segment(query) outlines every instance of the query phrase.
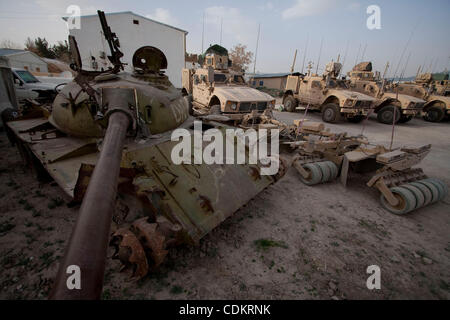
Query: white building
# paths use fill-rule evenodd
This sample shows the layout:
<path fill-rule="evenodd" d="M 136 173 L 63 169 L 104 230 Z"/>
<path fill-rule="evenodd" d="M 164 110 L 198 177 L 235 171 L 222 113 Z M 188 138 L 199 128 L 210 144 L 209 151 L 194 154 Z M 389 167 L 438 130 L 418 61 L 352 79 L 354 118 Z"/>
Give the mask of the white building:
<path fill-rule="evenodd" d="M 168 63 L 168 68 L 165 72 L 175 87 L 181 88 L 181 72 L 185 65 L 186 37 L 188 32 L 172 26 L 161 23 L 128 11 L 129 12 L 106 13 L 106 18 L 109 26 L 119 39 L 120 45 L 120 49 L 124 55 L 121 62 L 129 64 L 125 68 L 126 71 L 132 71 L 132 58 L 135 51 L 144 46 L 153 46 L 158 48 L 166 55 Z M 101 70 L 102 68 L 106 69 L 110 64 L 107 58 L 110 53 L 108 45 L 103 35 L 100 22 L 97 15 L 91 15 L 87 16 L 82 16 L 80 20 L 80 29 L 71 29 L 69 34 L 75 37 L 78 44 L 84 70 L 94 69 Z"/>
<path fill-rule="evenodd" d="M 0 56 L 6 57 L 8 59 L 9 63 L 12 68 L 18 68 L 27 70 L 31 72 L 41 72 L 48 73 L 48 65 L 44 60 L 34 53 L 29 51 L 16 49 L 8 49 L 2 48 L 0 51 Z"/>

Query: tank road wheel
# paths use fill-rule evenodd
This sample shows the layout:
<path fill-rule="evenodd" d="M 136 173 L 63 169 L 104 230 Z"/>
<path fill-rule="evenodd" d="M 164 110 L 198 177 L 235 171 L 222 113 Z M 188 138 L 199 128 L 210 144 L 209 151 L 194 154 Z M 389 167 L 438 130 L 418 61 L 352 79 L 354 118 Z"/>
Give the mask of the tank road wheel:
<path fill-rule="evenodd" d="M 435 185 L 427 181 L 421 180 L 417 181 L 417 182 L 424 185 L 431 191 L 432 197 L 431 203 L 433 203 L 439 200 L 440 195 L 439 190 Z"/>
<path fill-rule="evenodd" d="M 416 207 L 416 199 L 413 193 L 409 190 L 405 188 L 401 187 L 394 187 L 390 189 L 390 190 L 399 201 L 399 204 L 396 206 L 391 206 L 382 193 L 380 199 L 382 204 L 384 208 L 394 214 L 402 215 L 408 213 Z"/>
<path fill-rule="evenodd" d="M 339 105 L 332 103 L 330 103 L 323 106 L 322 111 L 322 120 L 325 122 L 331 123 L 335 123 L 339 122 L 341 117 Z"/>
<path fill-rule="evenodd" d="M 385 124 L 391 124 L 393 123 L 394 111 L 395 113 L 395 119 L 396 119 L 395 123 L 397 123 L 400 119 L 400 112 L 397 107 L 392 105 L 389 105 L 384 107 L 379 110 L 377 114 L 377 118 L 378 122 Z"/>
<path fill-rule="evenodd" d="M 219 105 L 214 105 L 210 107 L 210 114 L 213 115 L 220 115 L 221 113 L 221 106 Z"/>
<path fill-rule="evenodd" d="M 361 115 L 358 115 L 353 117 L 347 118 L 347 120 L 348 122 L 353 123 L 360 123 L 365 117 Z"/>
<path fill-rule="evenodd" d="M 423 117 L 423 118 L 425 121 L 434 122 L 438 122 L 442 121 L 445 115 L 445 111 L 438 107 L 431 107 L 429 108 L 428 108 Z"/>
<path fill-rule="evenodd" d="M 422 180 L 428 182 L 432 184 L 438 189 L 439 193 L 439 199 L 437 200 L 442 200 L 446 195 L 446 190 L 443 185 L 439 180 L 433 179 L 426 179 Z"/>
<path fill-rule="evenodd" d="M 339 170 L 337 166 L 334 162 L 330 161 L 325 161 L 325 164 L 329 167 L 331 171 L 331 175 L 330 180 L 331 181 L 336 179 L 339 173 Z"/>
<path fill-rule="evenodd" d="M 331 168 L 325 163 L 327 162 L 316 162 L 318 163 L 314 163 L 320 168 L 322 175 L 322 177 L 321 182 L 324 183 L 331 181 L 332 173 Z"/>
<path fill-rule="evenodd" d="M 425 201 L 425 197 L 421 190 L 417 187 L 409 184 L 405 184 L 405 185 L 400 186 L 407 189 L 413 193 L 416 199 L 416 205 L 415 209 L 419 208 L 423 206 L 424 206 Z"/>
<path fill-rule="evenodd" d="M 305 184 L 310 186 L 313 185 L 320 183 L 322 180 L 322 173 L 320 167 L 314 163 L 308 163 L 304 165 L 303 164 L 303 168 L 310 173 L 310 177 L 307 179 L 300 175 L 300 180 Z"/>
<path fill-rule="evenodd" d="M 413 183 L 409 183 L 409 185 L 416 187 L 421 191 L 424 196 L 424 202 L 423 206 L 425 206 L 431 203 L 433 199 L 433 196 L 429 188 L 422 184 L 417 182 L 411 182 Z"/>
<path fill-rule="evenodd" d="M 406 123 L 413 119 L 413 116 L 411 116 L 401 115 L 400 120 L 399 118 L 399 123 Z"/>
<path fill-rule="evenodd" d="M 283 105 L 286 111 L 289 112 L 294 112 L 297 107 L 298 103 L 298 101 L 291 95 L 289 95 L 285 97 L 283 101 Z"/>

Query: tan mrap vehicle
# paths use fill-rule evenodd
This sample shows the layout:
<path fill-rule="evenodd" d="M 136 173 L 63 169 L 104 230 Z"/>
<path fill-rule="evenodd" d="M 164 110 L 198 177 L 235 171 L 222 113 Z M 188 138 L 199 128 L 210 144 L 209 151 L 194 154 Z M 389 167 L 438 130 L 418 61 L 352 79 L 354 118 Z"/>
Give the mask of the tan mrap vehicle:
<path fill-rule="evenodd" d="M 182 76 L 183 94 L 188 95 L 192 95 L 193 101 L 193 110 L 195 115 L 200 115 L 221 114 L 232 120 L 241 120 L 246 114 L 253 113 L 257 116 L 267 110 L 273 109 L 275 105 L 275 100 L 272 96 L 250 87 L 246 84 L 243 74 L 229 69 L 231 62 L 229 59 L 227 50 L 219 45 L 214 45 L 209 48 L 201 58 L 203 67 L 198 69 L 183 69 Z"/>
<path fill-rule="evenodd" d="M 419 98 L 396 92 L 386 92 L 387 86 L 372 71 L 372 66 L 371 62 L 362 62 L 354 67 L 352 71 L 348 72 L 349 80 L 349 86 L 350 90 L 366 94 L 376 98 L 374 111 L 377 115 L 377 119 L 380 123 L 391 124 L 394 122 L 394 114 L 395 116 L 395 123 L 399 122 L 404 123 L 409 121 L 415 116 L 420 113 L 425 103 L 425 101 Z"/>
<path fill-rule="evenodd" d="M 352 122 L 357 123 L 363 120 L 368 114 L 375 100 L 371 97 L 363 94 L 347 90 L 344 82 L 336 79 L 342 67 L 340 63 L 331 62 L 326 67 L 326 71 L 323 76 L 313 74 L 311 75 L 293 74 L 288 76 L 284 93 L 283 104 L 286 111 L 291 112 L 295 111 L 299 104 L 308 105 L 308 109 L 321 111 L 323 121 L 332 123 L 336 123 L 343 117 Z"/>
<path fill-rule="evenodd" d="M 450 118 L 450 97 L 448 92 L 449 88 L 448 80 L 437 81 L 432 79 L 432 75 L 429 73 L 417 75 L 415 82 L 398 83 L 394 86 L 394 90 L 397 90 L 401 93 L 416 97 L 425 100 L 426 102 L 423 108 L 422 112 L 424 120 L 432 122 L 439 122 L 446 118 Z"/>

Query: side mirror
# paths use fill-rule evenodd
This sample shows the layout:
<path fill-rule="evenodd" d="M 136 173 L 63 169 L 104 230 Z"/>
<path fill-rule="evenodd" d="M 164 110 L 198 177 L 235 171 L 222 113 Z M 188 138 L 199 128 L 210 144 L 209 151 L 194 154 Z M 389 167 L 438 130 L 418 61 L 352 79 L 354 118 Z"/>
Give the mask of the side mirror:
<path fill-rule="evenodd" d="M 15 84 L 22 86 L 22 84 L 20 80 L 18 79 L 16 79 L 14 80 Z"/>

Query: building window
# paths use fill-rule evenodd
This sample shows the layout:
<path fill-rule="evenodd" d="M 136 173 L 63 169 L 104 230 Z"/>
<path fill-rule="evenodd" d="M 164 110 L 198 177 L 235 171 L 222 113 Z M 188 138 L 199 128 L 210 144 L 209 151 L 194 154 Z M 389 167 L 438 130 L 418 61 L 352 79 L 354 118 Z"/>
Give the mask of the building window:
<path fill-rule="evenodd" d="M 139 20 L 133 20 L 133 24 L 138 25 L 139 25 Z"/>
<path fill-rule="evenodd" d="M 28 66 L 24 66 L 24 70 L 28 70 Z"/>
<path fill-rule="evenodd" d="M 252 86 L 256 86 L 256 81 L 254 79 L 252 82 Z"/>
<path fill-rule="evenodd" d="M 38 67 L 36 67 L 36 72 L 40 72 L 40 68 Z"/>
<path fill-rule="evenodd" d="M 262 80 L 259 81 L 259 85 L 261 88 L 264 84 L 264 81 Z"/>

